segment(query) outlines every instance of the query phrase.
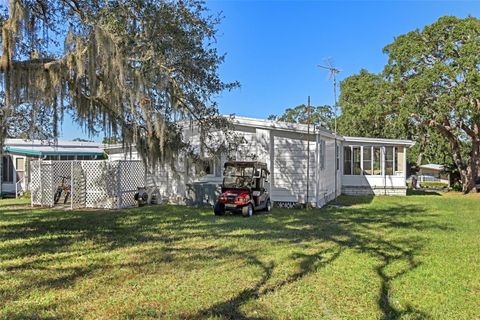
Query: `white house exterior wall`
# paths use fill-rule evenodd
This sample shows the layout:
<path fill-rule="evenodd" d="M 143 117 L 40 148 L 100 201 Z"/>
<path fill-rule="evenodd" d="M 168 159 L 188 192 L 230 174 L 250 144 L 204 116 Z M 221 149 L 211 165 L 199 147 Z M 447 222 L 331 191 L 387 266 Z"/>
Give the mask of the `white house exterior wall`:
<path fill-rule="evenodd" d="M 307 199 L 307 180 L 309 181 L 308 194 L 309 202 L 315 203 L 316 185 L 315 181 L 316 177 L 316 163 L 315 161 L 316 147 L 315 135 L 311 135 L 310 144 L 310 153 L 308 157 L 308 144 L 306 135 L 295 133 L 276 131 L 271 131 L 273 138 L 273 164 L 271 167 L 271 178 L 272 182 L 271 195 L 273 201 L 306 203 Z M 309 173 L 307 179 L 307 159 L 309 159 Z"/>
<path fill-rule="evenodd" d="M 401 147 L 408 146 L 412 142 L 398 140 L 359 138 L 344 138 L 319 129 L 311 131 L 310 142 L 307 142 L 306 126 L 293 124 L 278 124 L 263 120 L 240 118 L 235 121 L 234 132 L 244 137 L 244 143 L 238 147 L 235 160 L 258 160 L 266 163 L 271 173 L 269 183 L 271 198 L 276 203 L 305 203 L 307 199 L 307 164 L 309 162 L 309 176 L 308 201 L 313 205 L 321 207 L 342 193 L 355 195 L 374 194 L 405 195 L 406 191 L 405 185 L 406 159 L 404 159 L 404 167 L 402 175 L 363 176 L 343 175 L 343 146 L 355 145 L 378 146 L 392 145 Z M 162 197 L 180 200 L 189 199 L 196 203 L 213 204 L 219 192 L 222 179 L 221 174 L 226 157 L 220 155 L 215 161 L 215 174 L 200 175 L 192 163 L 185 163 L 181 158 L 175 165 L 177 170 L 172 170 L 170 166 L 159 166 L 156 172 L 152 173 L 150 180 L 159 187 Z M 190 128 L 184 132 L 186 138 L 201 154 L 199 130 Z M 125 159 L 125 152 L 116 150 L 110 150 L 110 160 Z M 216 132 L 217 138 L 222 139 L 224 133 Z M 131 159 L 138 159 L 136 152 L 132 152 Z M 308 144 L 310 148 L 310 158 L 307 162 Z M 338 146 L 338 170 L 337 168 L 336 145 Z M 131 157 L 127 152 L 127 159 Z M 254 154 L 256 159 L 251 158 Z"/>

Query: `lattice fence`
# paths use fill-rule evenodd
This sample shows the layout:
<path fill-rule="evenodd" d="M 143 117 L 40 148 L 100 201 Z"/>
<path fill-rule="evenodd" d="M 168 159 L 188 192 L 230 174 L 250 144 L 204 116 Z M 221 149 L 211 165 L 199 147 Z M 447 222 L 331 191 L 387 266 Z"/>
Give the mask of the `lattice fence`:
<path fill-rule="evenodd" d="M 61 206 L 74 209 L 81 208 L 122 208 L 136 205 L 134 195 L 138 187 L 145 187 L 145 171 L 142 161 L 106 161 L 102 160 L 74 161 L 39 161 L 32 161 L 31 185 L 32 205 L 46 206 L 50 207 Z M 64 184 L 70 191 L 70 195 L 65 202 L 65 191 L 55 205 L 54 196 L 61 183 L 64 178 Z"/>

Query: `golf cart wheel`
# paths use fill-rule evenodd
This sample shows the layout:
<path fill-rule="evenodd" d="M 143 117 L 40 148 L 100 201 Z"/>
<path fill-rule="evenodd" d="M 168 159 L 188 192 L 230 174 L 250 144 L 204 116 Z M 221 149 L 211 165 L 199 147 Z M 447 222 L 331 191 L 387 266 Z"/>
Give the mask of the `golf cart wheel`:
<path fill-rule="evenodd" d="M 221 216 L 225 214 L 225 209 L 224 205 L 217 203 L 216 205 L 215 203 L 214 210 L 214 214 L 217 216 Z"/>
<path fill-rule="evenodd" d="M 242 215 L 245 217 L 251 217 L 253 214 L 254 208 L 253 210 L 253 205 L 251 203 L 246 206 L 242 208 Z"/>
<path fill-rule="evenodd" d="M 265 209 L 266 212 L 270 212 L 272 208 L 272 204 L 270 199 L 268 199 L 266 204 Z"/>

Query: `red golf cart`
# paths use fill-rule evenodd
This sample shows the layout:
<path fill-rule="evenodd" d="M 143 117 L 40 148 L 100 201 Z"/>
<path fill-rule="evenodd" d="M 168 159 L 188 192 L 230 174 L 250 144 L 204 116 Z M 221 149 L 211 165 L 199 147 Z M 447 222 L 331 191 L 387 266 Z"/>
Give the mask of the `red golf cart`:
<path fill-rule="evenodd" d="M 241 211 L 242 215 L 247 217 L 252 216 L 255 211 L 263 210 L 270 211 L 272 206 L 269 194 L 266 188 L 268 182 L 267 180 L 269 173 L 266 163 L 255 161 L 230 161 L 225 163 L 224 168 L 224 175 L 221 192 L 214 207 L 214 211 L 215 215 L 223 215 L 226 211 L 235 212 Z"/>

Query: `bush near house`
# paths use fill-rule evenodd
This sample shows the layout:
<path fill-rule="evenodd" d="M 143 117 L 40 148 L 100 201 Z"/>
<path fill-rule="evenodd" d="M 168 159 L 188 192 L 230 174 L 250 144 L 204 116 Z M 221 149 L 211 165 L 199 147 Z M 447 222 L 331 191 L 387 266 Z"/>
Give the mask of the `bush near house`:
<path fill-rule="evenodd" d="M 177 206 L 156 206 L 113 211 L 70 211 L 13 207 L 13 200 L 0 200 L 0 319 L 216 319 L 373 319 L 480 319 L 480 263 L 479 259 L 480 195 L 431 192 L 427 195 L 400 197 L 341 197 L 336 204 L 322 209 L 300 210 L 273 209 L 271 214 L 260 214 L 248 219 L 230 215 L 215 218 L 211 209 L 196 209 Z"/>
<path fill-rule="evenodd" d="M 448 183 L 438 182 L 421 182 L 420 185 L 421 188 L 448 188 Z"/>

